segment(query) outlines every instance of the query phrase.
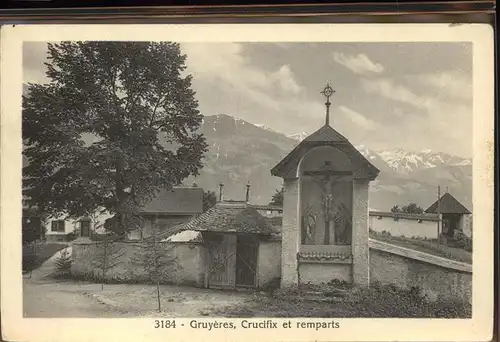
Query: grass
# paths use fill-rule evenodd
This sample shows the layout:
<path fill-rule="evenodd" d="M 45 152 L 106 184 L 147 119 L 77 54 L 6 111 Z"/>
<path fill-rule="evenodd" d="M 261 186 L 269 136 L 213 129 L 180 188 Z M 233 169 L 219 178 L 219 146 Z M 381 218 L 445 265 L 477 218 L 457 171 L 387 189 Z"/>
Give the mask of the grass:
<path fill-rule="evenodd" d="M 62 243 L 47 243 L 39 242 L 37 243 L 24 245 L 22 249 L 23 253 L 23 272 L 30 272 L 39 267 L 47 260 L 51 257 L 57 252 L 67 247 L 69 245 Z"/>
<path fill-rule="evenodd" d="M 381 241 L 422 252 L 466 263 L 472 264 L 472 253 L 460 248 L 451 247 L 444 244 L 438 244 L 436 240 L 432 240 L 426 239 L 401 237 L 388 235 L 370 231 L 370 238 Z"/>
<path fill-rule="evenodd" d="M 353 288 L 345 293 L 342 297 L 330 298 L 330 301 L 324 301 L 310 300 L 295 289 L 281 290 L 273 296 L 257 296 L 252 300 L 239 305 L 215 309 L 211 312 L 209 316 L 236 317 L 314 317 L 329 318 L 334 317 L 353 318 L 357 317 L 388 318 L 470 318 L 472 308 L 470 304 L 454 300 L 439 298 L 436 302 L 431 302 L 419 294 L 418 289 L 404 290 L 398 289 L 392 286 L 383 286 L 375 285 L 368 288 Z M 325 295 L 323 299 L 327 300 L 329 296 Z"/>

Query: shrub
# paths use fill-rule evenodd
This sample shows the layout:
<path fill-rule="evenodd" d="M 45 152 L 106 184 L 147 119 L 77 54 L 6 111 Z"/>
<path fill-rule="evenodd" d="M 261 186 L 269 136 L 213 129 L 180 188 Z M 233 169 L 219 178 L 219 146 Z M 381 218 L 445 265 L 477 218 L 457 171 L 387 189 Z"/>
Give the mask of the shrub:
<path fill-rule="evenodd" d="M 262 290 L 266 291 L 272 294 L 273 293 L 278 289 L 280 288 L 280 286 L 281 278 L 277 277 L 275 277 L 267 282 L 262 286 Z"/>
<path fill-rule="evenodd" d="M 70 254 L 67 250 L 68 249 L 63 249 L 55 261 L 55 270 L 54 275 L 57 277 L 63 277 L 61 278 L 69 277 L 71 274 L 71 268 L 73 261 Z"/>
<path fill-rule="evenodd" d="M 472 239 L 465 235 L 463 232 L 459 231 L 455 231 L 454 236 L 452 237 L 447 236 L 443 234 L 441 235 L 439 240 L 441 244 L 447 245 L 447 246 L 456 248 L 460 248 L 465 250 L 469 252 L 472 252 Z"/>
<path fill-rule="evenodd" d="M 29 272 L 36 268 L 38 265 L 38 258 L 36 254 L 32 252 L 28 252 L 30 253 L 23 253 L 22 262 L 22 268 L 23 272 Z"/>
<path fill-rule="evenodd" d="M 72 241 L 76 239 L 76 234 L 73 232 L 71 232 L 67 234 L 66 237 L 67 241 Z"/>

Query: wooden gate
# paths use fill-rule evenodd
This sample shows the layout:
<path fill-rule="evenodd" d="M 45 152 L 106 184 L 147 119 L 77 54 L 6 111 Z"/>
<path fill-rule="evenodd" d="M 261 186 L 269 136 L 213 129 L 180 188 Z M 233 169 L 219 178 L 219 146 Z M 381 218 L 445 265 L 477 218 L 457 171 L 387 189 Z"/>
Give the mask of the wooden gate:
<path fill-rule="evenodd" d="M 234 274 L 235 276 L 236 252 L 236 236 L 232 235 L 219 235 L 217 236 L 213 236 L 208 243 L 208 278 L 207 276 L 208 283 L 208 287 L 221 287 L 228 288 L 226 287 L 234 288 L 236 284 Z"/>
<path fill-rule="evenodd" d="M 258 249 L 258 245 L 254 243 L 248 242 L 247 243 L 238 241 L 237 245 L 236 266 L 236 285 L 246 287 L 255 287 L 257 282 L 257 265 Z"/>
<path fill-rule="evenodd" d="M 258 245 L 247 238 L 235 235 L 225 234 L 227 235 L 212 236 L 207 240 L 208 259 L 207 268 L 206 283 L 207 287 L 216 288 L 236 288 L 237 286 L 248 287 L 255 287 L 257 283 L 257 269 Z"/>

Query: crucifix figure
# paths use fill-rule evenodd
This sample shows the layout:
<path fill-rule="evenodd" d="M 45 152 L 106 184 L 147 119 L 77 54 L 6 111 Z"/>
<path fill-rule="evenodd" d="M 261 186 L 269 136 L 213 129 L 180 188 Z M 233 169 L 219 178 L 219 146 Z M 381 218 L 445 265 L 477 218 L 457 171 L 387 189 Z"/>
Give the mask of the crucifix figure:
<path fill-rule="evenodd" d="M 335 89 L 334 91 L 328 82 L 327 84 L 323 90 L 320 93 L 326 97 L 326 103 L 325 101 L 326 109 L 326 125 L 329 125 L 329 114 L 331 102 L 330 104 L 330 97 L 335 93 Z"/>

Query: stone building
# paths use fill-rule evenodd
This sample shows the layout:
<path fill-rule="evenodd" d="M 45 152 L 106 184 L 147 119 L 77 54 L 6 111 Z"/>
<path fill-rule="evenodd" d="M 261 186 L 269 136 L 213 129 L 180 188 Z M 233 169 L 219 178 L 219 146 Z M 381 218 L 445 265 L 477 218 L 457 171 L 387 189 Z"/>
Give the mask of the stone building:
<path fill-rule="evenodd" d="M 440 199 L 433 203 L 430 207 L 425 210 L 426 213 L 440 215 L 442 223 L 441 233 L 449 237 L 453 237 L 456 231 L 460 231 L 471 238 L 472 234 L 472 213 L 454 197 L 450 193 L 446 192 Z"/>
<path fill-rule="evenodd" d="M 378 176 L 379 170 L 375 167 L 342 135 L 329 125 L 329 98 L 334 91 L 328 85 L 323 94 L 327 97 L 325 125 L 305 139 L 271 170 L 271 175 L 283 178 L 284 185 L 283 206 L 281 286 L 291 286 L 302 282 L 320 283 L 330 281 L 334 279 L 362 285 L 369 285 L 369 197 L 369 183 Z"/>

